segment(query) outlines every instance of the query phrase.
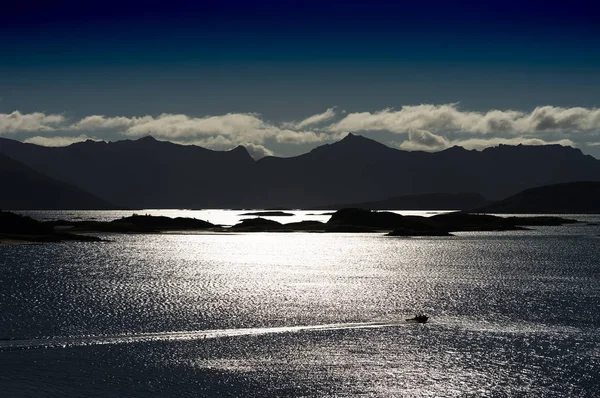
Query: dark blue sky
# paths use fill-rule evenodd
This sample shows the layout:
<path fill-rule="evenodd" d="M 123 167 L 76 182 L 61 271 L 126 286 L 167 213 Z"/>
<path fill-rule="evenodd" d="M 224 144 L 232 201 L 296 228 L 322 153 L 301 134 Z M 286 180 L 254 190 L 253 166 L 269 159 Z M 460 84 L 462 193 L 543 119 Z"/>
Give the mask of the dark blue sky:
<path fill-rule="evenodd" d="M 277 122 L 299 120 L 332 107 L 349 112 L 371 112 L 408 105 L 460 103 L 461 108 L 481 112 L 512 109 L 528 112 L 541 105 L 594 108 L 600 106 L 600 14 L 595 2 L 471 2 L 340 2 L 286 1 L 253 3 L 229 1 L 98 2 L 16 2 L 3 6 L 0 21 L 0 111 L 59 113 L 75 119 L 90 115 L 137 116 L 171 113 L 200 117 L 230 113 L 258 112 L 267 120 Z"/>

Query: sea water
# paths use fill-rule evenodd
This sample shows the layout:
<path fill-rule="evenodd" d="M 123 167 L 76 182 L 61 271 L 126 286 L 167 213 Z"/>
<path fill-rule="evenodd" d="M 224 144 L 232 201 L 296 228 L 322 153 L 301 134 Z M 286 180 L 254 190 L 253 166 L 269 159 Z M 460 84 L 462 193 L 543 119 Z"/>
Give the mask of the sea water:
<path fill-rule="evenodd" d="M 584 222 L 560 227 L 537 227 L 529 231 L 462 233 L 449 237 L 401 238 L 372 234 L 280 233 L 212 234 L 101 235 L 107 242 L 77 242 L 0 246 L 0 395 L 9 397 L 32 396 L 383 396 L 438 397 L 489 396 L 592 397 L 600 395 L 600 232 L 595 216 L 572 216 Z M 427 325 L 404 322 L 419 312 L 431 316 Z M 72 212 L 75 218 L 111 218 L 100 212 Z M 240 212 L 229 211 L 210 221 L 237 218 Z M 53 219 L 53 212 L 37 213 L 38 218 Z"/>

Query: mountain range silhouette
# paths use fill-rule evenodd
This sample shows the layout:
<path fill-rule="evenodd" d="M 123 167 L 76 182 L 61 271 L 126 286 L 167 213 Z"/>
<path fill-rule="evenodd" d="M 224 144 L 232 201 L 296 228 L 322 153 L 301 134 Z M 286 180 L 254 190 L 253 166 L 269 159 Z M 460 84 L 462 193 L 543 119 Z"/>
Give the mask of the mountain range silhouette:
<path fill-rule="evenodd" d="M 63 147 L 45 147 L 0 137 L 0 153 L 4 154 L 2 172 L 3 198 L 0 204 L 1 208 L 11 208 L 10 203 L 19 203 L 37 208 L 106 208 L 112 206 L 131 208 L 312 208 L 343 204 L 381 201 L 407 195 L 441 194 L 479 194 L 489 200 L 500 200 L 532 187 L 577 181 L 600 181 L 600 161 L 574 148 L 557 145 L 533 146 L 512 146 L 502 145 L 480 151 L 454 147 L 438 152 L 405 151 L 389 147 L 366 137 L 350 134 L 338 142 L 320 146 L 302 155 L 286 158 L 272 156 L 254 160 L 243 146 L 227 151 L 215 151 L 192 145 L 186 146 L 158 140 L 151 137 L 113 142 L 86 141 Z M 32 184 L 34 173 L 38 178 L 38 187 L 23 188 L 24 180 Z M 37 196 L 37 202 L 27 202 L 22 196 Z M 61 186 L 64 192 L 59 195 L 50 185 Z M 64 202 L 60 199 L 68 196 L 70 200 Z M 12 202 L 7 200 L 13 192 Z"/>

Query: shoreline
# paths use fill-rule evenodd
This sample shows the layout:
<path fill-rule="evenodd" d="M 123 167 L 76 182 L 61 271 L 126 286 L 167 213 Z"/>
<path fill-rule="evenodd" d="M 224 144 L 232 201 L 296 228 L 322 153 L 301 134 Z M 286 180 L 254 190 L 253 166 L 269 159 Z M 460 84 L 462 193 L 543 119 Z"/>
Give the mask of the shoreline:
<path fill-rule="evenodd" d="M 0 247 L 3 246 L 12 246 L 23 245 L 39 243 L 41 242 L 28 241 L 28 240 L 8 239 L 0 239 Z"/>

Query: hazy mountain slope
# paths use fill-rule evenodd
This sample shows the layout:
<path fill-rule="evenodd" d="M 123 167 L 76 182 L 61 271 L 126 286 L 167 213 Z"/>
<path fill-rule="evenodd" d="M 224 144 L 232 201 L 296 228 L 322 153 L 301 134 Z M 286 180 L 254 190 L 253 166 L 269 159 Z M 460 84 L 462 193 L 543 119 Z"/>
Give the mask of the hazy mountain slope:
<path fill-rule="evenodd" d="M 314 207 L 317 209 L 330 209 L 357 208 L 373 210 L 465 210 L 483 206 L 490 202 L 479 194 L 473 193 L 455 193 L 451 194 L 443 193 L 432 193 L 430 194 L 404 195 L 391 198 L 385 200 L 368 202 L 321 206 Z"/>
<path fill-rule="evenodd" d="M 539 187 L 529 189 L 507 198 L 501 201 L 475 209 L 479 212 L 496 213 L 525 213 L 554 214 L 585 213 L 600 213 L 600 182 L 591 182 L 577 182 L 558 184 Z"/>
<path fill-rule="evenodd" d="M 1 188 L 0 203 L 0 208 L 5 209 L 111 209 L 115 206 L 93 195 L 78 188 L 51 178 L 33 170 L 27 166 L 12 159 L 0 153 L 0 184 Z"/>

